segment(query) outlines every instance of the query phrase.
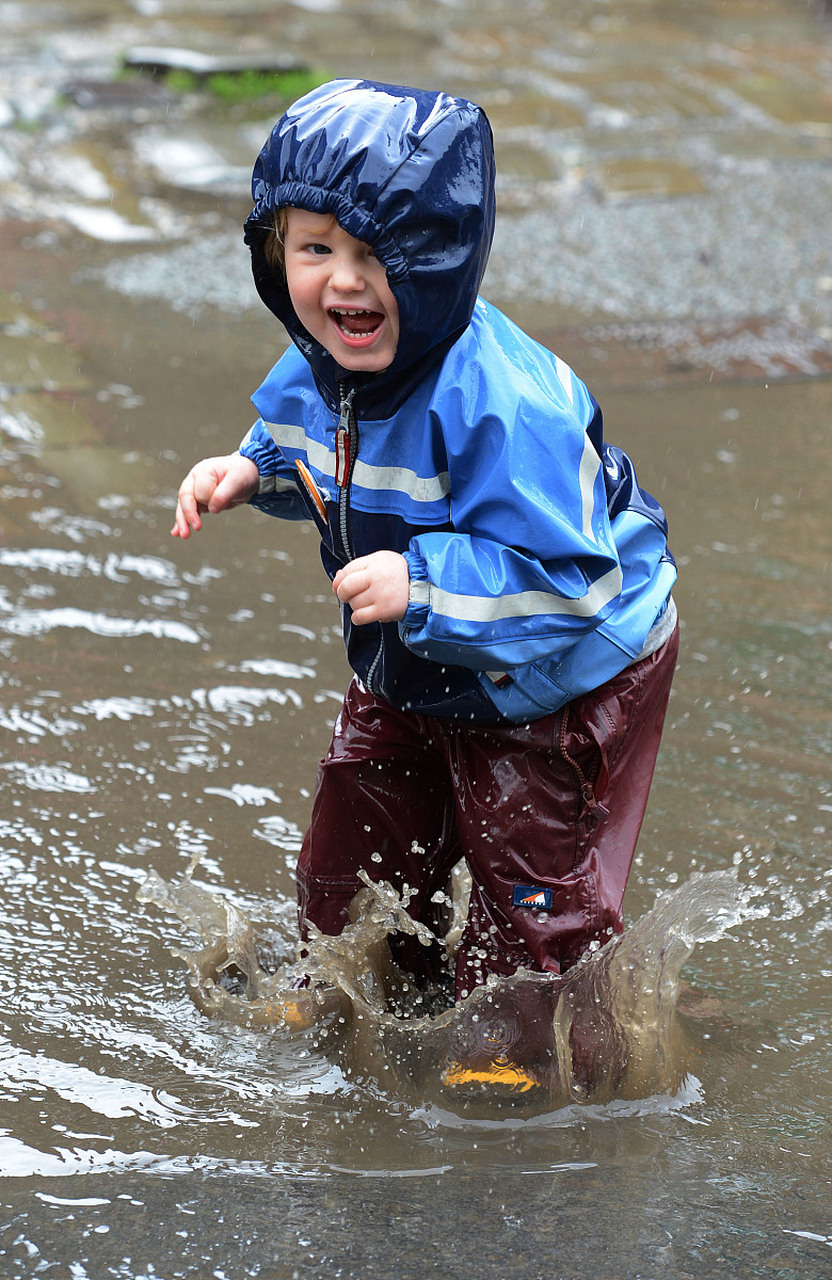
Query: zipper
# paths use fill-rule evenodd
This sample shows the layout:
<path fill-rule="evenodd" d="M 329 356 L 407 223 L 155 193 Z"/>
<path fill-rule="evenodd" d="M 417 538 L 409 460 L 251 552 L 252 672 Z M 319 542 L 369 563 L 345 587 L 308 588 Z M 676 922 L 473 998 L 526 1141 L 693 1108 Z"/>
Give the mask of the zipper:
<path fill-rule="evenodd" d="M 341 383 L 340 392 L 339 420 L 335 438 L 335 480 L 339 493 L 339 533 L 346 562 L 354 558 L 350 545 L 347 524 L 348 505 L 347 498 L 358 449 L 358 429 L 353 404 L 356 388 L 345 389 L 345 385 Z"/>
<path fill-rule="evenodd" d="M 577 780 L 583 804 L 582 811 L 579 816 L 579 821 L 583 820 L 590 831 L 594 829 L 602 817 L 608 815 L 608 810 L 596 798 L 593 780 L 587 778 L 580 764 L 568 751 L 566 745 L 569 710 L 568 705 L 562 709 L 559 729 L 557 733 L 559 750 L 562 757 L 572 768 Z"/>
<path fill-rule="evenodd" d="M 353 386 L 347 391 L 345 384 L 340 384 L 339 421 L 335 438 L 335 480 L 339 495 L 338 500 L 339 534 L 345 560 L 350 562 L 354 557 L 348 533 L 348 493 L 358 453 L 358 425 L 353 403 L 357 388 Z M 374 677 L 381 660 L 383 647 L 382 631 L 379 626 L 379 641 L 376 653 L 362 682 L 370 693 L 374 693 Z"/>
<path fill-rule="evenodd" d="M 381 660 L 383 648 L 383 642 L 381 636 L 380 623 L 379 626 L 379 642 L 377 650 L 372 662 L 368 669 L 363 682 L 369 692 L 375 693 L 374 682 L 375 675 Z"/>

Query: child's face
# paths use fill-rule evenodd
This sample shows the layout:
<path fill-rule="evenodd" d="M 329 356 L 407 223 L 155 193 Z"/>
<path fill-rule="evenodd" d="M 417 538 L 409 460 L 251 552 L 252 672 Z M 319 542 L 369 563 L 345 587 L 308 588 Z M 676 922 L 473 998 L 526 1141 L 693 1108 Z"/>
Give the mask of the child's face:
<path fill-rule="evenodd" d="M 395 356 L 399 333 L 398 306 L 388 284 L 385 270 L 368 245 L 352 237 L 329 215 L 291 208 L 287 210 L 287 223 L 284 244 L 286 280 L 296 314 L 306 329 L 334 358 L 340 366 L 350 371 L 379 372 L 387 368 Z"/>

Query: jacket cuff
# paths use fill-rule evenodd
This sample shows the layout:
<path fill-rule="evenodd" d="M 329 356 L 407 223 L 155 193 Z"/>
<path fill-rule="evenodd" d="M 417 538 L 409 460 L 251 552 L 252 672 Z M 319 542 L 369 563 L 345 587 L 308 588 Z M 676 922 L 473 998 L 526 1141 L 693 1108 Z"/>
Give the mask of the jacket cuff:
<path fill-rule="evenodd" d="M 423 625 L 427 618 L 430 608 L 430 595 L 431 585 L 428 577 L 426 560 L 417 552 L 409 550 L 403 554 L 408 567 L 410 580 L 409 603 L 401 624 L 407 628 Z"/>
<path fill-rule="evenodd" d="M 275 488 L 275 474 L 278 469 L 280 459 L 271 436 L 261 429 L 261 423 L 257 422 L 249 431 L 240 443 L 238 451 L 241 455 L 253 461 L 260 475 L 258 494 L 262 495 L 273 492 Z"/>

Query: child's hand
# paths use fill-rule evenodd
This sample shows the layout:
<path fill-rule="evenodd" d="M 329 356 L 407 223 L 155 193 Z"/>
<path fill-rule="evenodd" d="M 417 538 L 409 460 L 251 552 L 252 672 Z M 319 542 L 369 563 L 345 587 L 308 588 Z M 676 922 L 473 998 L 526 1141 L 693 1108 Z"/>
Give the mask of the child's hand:
<path fill-rule="evenodd" d="M 205 513 L 213 514 L 247 502 L 257 491 L 259 484 L 259 473 L 255 463 L 237 452 L 226 456 L 204 459 L 191 469 L 179 489 L 174 526 L 171 530 L 171 536 L 185 538 L 202 527 L 201 515 Z"/>
<path fill-rule="evenodd" d="M 333 581 L 333 589 L 341 602 L 351 605 L 353 623 L 361 625 L 372 622 L 398 621 L 403 618 L 409 604 L 409 574 L 407 563 L 402 555 L 391 551 L 378 551 L 368 556 L 353 560 L 338 572 Z"/>

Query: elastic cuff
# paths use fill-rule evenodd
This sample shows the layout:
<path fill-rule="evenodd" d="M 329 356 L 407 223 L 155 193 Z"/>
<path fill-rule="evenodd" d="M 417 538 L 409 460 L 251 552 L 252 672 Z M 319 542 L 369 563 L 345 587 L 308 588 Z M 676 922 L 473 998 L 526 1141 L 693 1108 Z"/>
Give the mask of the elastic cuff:
<path fill-rule="evenodd" d="M 410 579 L 408 608 L 402 620 L 404 626 L 409 627 L 417 626 L 425 621 L 429 613 L 431 585 L 427 577 L 427 567 L 423 558 L 417 553 L 410 551 L 404 553 L 404 557 L 407 564 Z"/>
<path fill-rule="evenodd" d="M 260 493 L 270 493 L 272 489 L 262 487 L 264 483 L 268 484 L 278 470 L 281 458 L 271 437 L 266 433 L 261 419 L 253 425 L 240 442 L 238 453 L 252 461 L 260 474 Z"/>

